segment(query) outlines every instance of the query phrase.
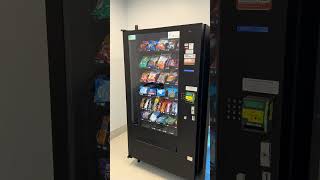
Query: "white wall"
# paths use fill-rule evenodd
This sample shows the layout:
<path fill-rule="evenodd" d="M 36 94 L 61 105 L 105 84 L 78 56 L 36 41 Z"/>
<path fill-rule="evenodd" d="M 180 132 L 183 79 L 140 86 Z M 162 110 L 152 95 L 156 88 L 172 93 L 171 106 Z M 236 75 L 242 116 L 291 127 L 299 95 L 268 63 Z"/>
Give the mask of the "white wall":
<path fill-rule="evenodd" d="M 134 25 L 139 25 L 140 29 L 152 28 L 196 23 L 201 23 L 210 24 L 210 0 L 111 0 L 111 130 L 116 129 L 126 124 L 126 110 L 125 93 L 124 74 L 122 36 L 120 29 L 125 29 L 130 30 L 134 29 Z"/>
<path fill-rule="evenodd" d="M 18 0 L 0 0 L 0 67 L 0 180 L 53 180 L 52 144 L 51 135 L 50 101 L 49 96 L 49 76 L 46 33 L 45 0 L 32 0 L 28 1 Z"/>
<path fill-rule="evenodd" d="M 111 37 L 110 41 L 111 47 L 110 46 L 111 58 L 111 82 L 110 95 L 111 95 L 110 99 L 111 105 L 110 109 L 111 113 L 110 117 L 111 121 L 111 125 L 110 129 L 112 131 L 125 125 L 127 120 L 126 119 L 126 109 L 125 84 L 123 52 L 123 42 L 121 29 L 127 29 L 127 20 L 128 16 L 127 9 L 127 0 L 110 0 L 111 7 L 111 14 L 110 31 Z"/>

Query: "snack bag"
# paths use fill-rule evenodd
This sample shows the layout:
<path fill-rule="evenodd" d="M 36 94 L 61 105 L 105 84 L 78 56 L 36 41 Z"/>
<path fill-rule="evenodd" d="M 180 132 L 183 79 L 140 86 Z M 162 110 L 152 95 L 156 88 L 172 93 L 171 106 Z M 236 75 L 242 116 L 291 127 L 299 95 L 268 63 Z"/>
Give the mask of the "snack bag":
<path fill-rule="evenodd" d="M 173 115 L 177 115 L 178 111 L 178 103 L 177 102 L 173 102 L 172 104 L 171 113 Z"/>
<path fill-rule="evenodd" d="M 157 78 L 157 83 L 161 83 L 164 84 L 168 75 L 168 73 L 166 73 L 162 72 L 159 76 L 158 80 Z"/>
<path fill-rule="evenodd" d="M 95 81 L 95 91 L 94 102 L 99 105 L 104 106 L 106 102 L 108 102 L 110 100 L 109 93 L 110 82 L 103 77 L 97 77 Z"/>
<path fill-rule="evenodd" d="M 149 60 L 150 60 L 150 57 L 147 56 L 143 56 L 140 62 L 139 67 L 142 68 L 147 68 Z"/>
<path fill-rule="evenodd" d="M 154 71 L 150 72 L 150 73 L 148 77 L 147 82 L 150 82 L 148 83 L 152 82 L 156 82 L 157 78 L 158 77 L 160 72 L 158 71 Z"/>
<path fill-rule="evenodd" d="M 146 98 L 145 97 L 143 98 L 142 99 L 140 103 L 140 108 L 143 109 L 144 107 L 144 103 L 145 105 Z"/>
<path fill-rule="evenodd" d="M 165 51 L 167 48 L 168 43 L 169 45 L 169 41 L 164 39 L 165 40 L 160 40 L 156 46 L 156 50 L 159 51 Z"/>
<path fill-rule="evenodd" d="M 172 58 L 168 60 L 167 67 L 172 68 L 178 68 L 179 67 L 178 60 L 177 58 Z"/>
<path fill-rule="evenodd" d="M 165 112 L 169 114 L 171 110 L 172 102 L 170 101 L 169 100 L 166 108 L 166 111 Z"/>
<path fill-rule="evenodd" d="M 104 40 L 101 44 L 100 49 L 96 55 L 95 59 L 96 59 L 97 62 L 102 63 L 110 63 L 110 35 L 107 35 L 104 39 Z"/>
<path fill-rule="evenodd" d="M 168 59 L 168 57 L 163 55 L 161 55 L 158 61 L 157 66 L 159 69 L 164 69 L 167 61 Z"/>
<path fill-rule="evenodd" d="M 143 42 L 139 45 L 139 49 L 142 53 L 143 52 L 147 51 L 147 49 L 149 42 L 147 41 L 141 41 Z"/>
<path fill-rule="evenodd" d="M 170 40 L 168 43 L 167 49 L 169 50 L 173 50 L 176 49 L 177 44 L 177 40 Z"/>
<path fill-rule="evenodd" d="M 156 46 L 158 42 L 156 41 L 150 40 L 147 46 L 146 50 L 150 52 L 151 51 L 156 51 Z"/>
<path fill-rule="evenodd" d="M 170 117 L 166 119 L 166 123 L 169 125 L 173 125 L 176 124 L 177 121 L 178 120 L 172 117 Z"/>
<path fill-rule="evenodd" d="M 159 102 L 160 102 L 160 98 L 155 98 L 152 109 L 153 111 L 157 111 Z"/>
<path fill-rule="evenodd" d="M 166 109 L 166 107 L 168 103 L 169 102 L 165 100 L 161 105 L 160 110 L 161 113 L 164 113 Z"/>
<path fill-rule="evenodd" d="M 162 104 L 166 101 L 163 99 L 161 99 L 158 105 L 157 110 L 158 111 L 160 111 Z"/>
<path fill-rule="evenodd" d="M 154 111 L 150 117 L 150 121 L 155 122 L 159 116 L 160 114 L 160 112 L 156 111 L 155 113 Z"/>
<path fill-rule="evenodd" d="M 174 98 L 178 96 L 178 89 L 173 87 L 169 87 L 171 88 L 167 88 L 168 96 L 170 98 Z"/>
<path fill-rule="evenodd" d="M 147 109 L 151 110 L 153 106 L 153 99 L 151 97 L 147 108 Z"/>
<path fill-rule="evenodd" d="M 155 121 L 160 124 L 165 124 L 168 117 L 167 115 L 164 115 L 160 117 Z"/>
<path fill-rule="evenodd" d="M 150 111 L 145 111 L 141 112 L 141 117 L 144 119 L 149 119 L 149 117 L 151 113 Z"/>
<path fill-rule="evenodd" d="M 143 72 L 140 79 L 140 82 L 147 82 L 150 72 L 148 70 L 147 72 Z"/>
<path fill-rule="evenodd" d="M 148 109 L 149 105 L 150 102 L 151 104 L 150 100 L 151 101 L 150 97 L 149 99 L 147 99 L 144 105 L 144 109 Z"/>
<path fill-rule="evenodd" d="M 149 87 L 144 86 L 140 86 L 140 89 L 139 94 L 142 95 L 147 95 L 149 90 Z"/>
<path fill-rule="evenodd" d="M 177 72 L 171 72 L 168 76 L 166 81 L 169 83 L 173 83 L 177 80 L 177 76 L 178 76 Z"/>
<path fill-rule="evenodd" d="M 157 93 L 157 89 L 155 88 L 150 88 L 148 92 L 148 95 L 153 96 L 155 96 Z"/>
<path fill-rule="evenodd" d="M 151 68 L 155 68 L 158 60 L 159 58 L 159 56 L 152 56 L 149 61 L 148 63 L 148 67 Z"/>
<path fill-rule="evenodd" d="M 157 89 L 157 96 L 162 97 L 164 97 L 166 94 L 166 90 L 164 89 Z M 159 76 L 159 78 L 160 78 L 160 77 Z"/>

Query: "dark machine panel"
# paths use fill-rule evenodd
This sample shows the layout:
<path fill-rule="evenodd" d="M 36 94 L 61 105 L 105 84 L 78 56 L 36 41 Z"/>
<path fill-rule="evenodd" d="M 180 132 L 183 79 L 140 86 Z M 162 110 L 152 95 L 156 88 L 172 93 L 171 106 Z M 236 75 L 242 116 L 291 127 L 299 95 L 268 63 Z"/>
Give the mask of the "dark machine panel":
<path fill-rule="evenodd" d="M 154 165 L 188 179 L 193 179 L 199 176 L 204 170 L 204 160 L 206 144 L 206 136 L 208 123 L 206 120 L 206 111 L 208 88 L 208 58 L 206 49 L 208 46 L 208 26 L 201 24 L 187 25 L 144 30 L 124 31 L 124 39 L 126 75 L 127 100 L 128 122 L 128 137 L 129 157 L 133 157 Z"/>

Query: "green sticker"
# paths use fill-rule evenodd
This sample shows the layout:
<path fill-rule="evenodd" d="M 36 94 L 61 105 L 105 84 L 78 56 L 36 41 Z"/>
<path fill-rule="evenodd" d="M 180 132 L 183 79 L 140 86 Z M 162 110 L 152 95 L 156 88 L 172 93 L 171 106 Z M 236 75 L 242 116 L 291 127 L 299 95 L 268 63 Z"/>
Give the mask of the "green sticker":
<path fill-rule="evenodd" d="M 129 41 L 136 40 L 136 35 L 129 35 L 128 38 Z"/>

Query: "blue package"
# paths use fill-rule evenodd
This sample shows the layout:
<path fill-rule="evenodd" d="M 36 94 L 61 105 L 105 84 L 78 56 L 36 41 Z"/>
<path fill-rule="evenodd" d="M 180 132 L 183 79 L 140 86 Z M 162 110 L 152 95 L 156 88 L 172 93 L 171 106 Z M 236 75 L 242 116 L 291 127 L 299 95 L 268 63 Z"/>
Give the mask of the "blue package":
<path fill-rule="evenodd" d="M 95 90 L 94 103 L 104 106 L 106 102 L 109 102 L 110 100 L 109 89 L 110 91 L 110 81 L 107 80 L 103 77 L 97 77 L 95 81 Z"/>
<path fill-rule="evenodd" d="M 148 92 L 148 95 L 153 96 L 155 96 L 157 93 L 157 89 L 155 88 L 150 88 Z"/>
<path fill-rule="evenodd" d="M 169 87 L 171 88 L 167 88 L 168 93 L 168 97 L 170 98 L 174 98 L 177 97 L 178 93 L 178 89 L 174 87 Z"/>
<path fill-rule="evenodd" d="M 164 89 L 157 89 L 157 96 L 162 97 L 164 97 L 166 94 L 166 90 Z"/>
<path fill-rule="evenodd" d="M 151 40 L 150 40 L 148 45 L 147 46 L 147 51 L 156 51 L 156 45 L 159 43 L 157 41 Z"/>
<path fill-rule="evenodd" d="M 144 86 L 140 86 L 140 89 L 139 94 L 142 95 L 147 95 L 149 90 L 149 87 Z"/>

